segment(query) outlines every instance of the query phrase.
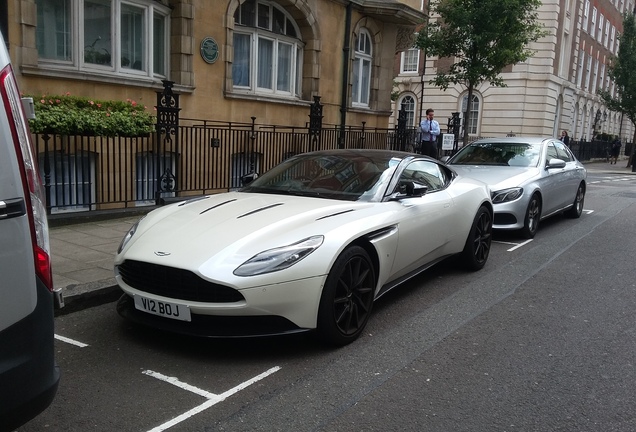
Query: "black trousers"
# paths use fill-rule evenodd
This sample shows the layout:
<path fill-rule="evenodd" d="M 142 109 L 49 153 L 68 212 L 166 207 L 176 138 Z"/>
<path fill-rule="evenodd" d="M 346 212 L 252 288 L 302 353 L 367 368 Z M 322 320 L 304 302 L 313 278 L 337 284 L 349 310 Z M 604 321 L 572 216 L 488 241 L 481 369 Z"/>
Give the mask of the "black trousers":
<path fill-rule="evenodd" d="M 426 155 L 432 157 L 436 159 L 438 158 L 438 151 L 437 144 L 434 140 L 433 142 L 429 141 L 422 141 L 421 144 L 421 154 Z"/>

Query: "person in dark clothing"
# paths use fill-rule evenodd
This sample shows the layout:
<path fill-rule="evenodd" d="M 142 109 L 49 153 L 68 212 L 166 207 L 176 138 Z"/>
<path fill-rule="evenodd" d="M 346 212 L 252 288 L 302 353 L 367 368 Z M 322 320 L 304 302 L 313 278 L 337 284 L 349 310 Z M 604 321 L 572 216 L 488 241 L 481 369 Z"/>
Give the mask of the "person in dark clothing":
<path fill-rule="evenodd" d="M 563 130 L 561 134 L 560 140 L 567 146 L 569 146 L 569 136 L 566 130 Z"/>
<path fill-rule="evenodd" d="M 621 142 L 617 137 L 612 144 L 611 149 L 611 153 L 610 164 L 616 164 L 620 151 L 622 144 Z"/>

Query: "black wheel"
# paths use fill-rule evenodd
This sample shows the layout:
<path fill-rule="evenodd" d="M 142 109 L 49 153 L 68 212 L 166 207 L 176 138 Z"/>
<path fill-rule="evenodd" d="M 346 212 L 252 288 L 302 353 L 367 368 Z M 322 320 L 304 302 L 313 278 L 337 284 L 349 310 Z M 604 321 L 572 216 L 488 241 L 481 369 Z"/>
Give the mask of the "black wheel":
<path fill-rule="evenodd" d="M 541 215 L 541 206 L 542 208 L 541 200 L 538 194 L 534 194 L 531 198 L 527 208 L 526 213 L 524 220 L 524 226 L 521 231 L 521 233 L 524 237 L 529 239 L 534 237 L 538 229 Z"/>
<path fill-rule="evenodd" d="M 577 189 L 577 190 L 572 207 L 565 212 L 565 216 L 572 218 L 579 218 L 581 215 L 583 210 L 585 195 L 585 188 L 584 183 L 581 183 Z"/>
<path fill-rule="evenodd" d="M 462 254 L 462 261 L 465 268 L 476 271 L 484 267 L 488 258 L 490 250 L 492 238 L 492 225 L 493 221 L 491 212 L 486 208 L 482 206 L 478 211 L 475 217 Z"/>
<path fill-rule="evenodd" d="M 323 340 L 334 345 L 343 346 L 356 340 L 362 332 L 368 321 L 372 308 L 376 283 L 375 272 L 368 253 L 360 246 L 351 246 L 343 251 L 334 264 L 327 278 L 322 294 L 319 307 L 317 325 L 318 336 Z"/>

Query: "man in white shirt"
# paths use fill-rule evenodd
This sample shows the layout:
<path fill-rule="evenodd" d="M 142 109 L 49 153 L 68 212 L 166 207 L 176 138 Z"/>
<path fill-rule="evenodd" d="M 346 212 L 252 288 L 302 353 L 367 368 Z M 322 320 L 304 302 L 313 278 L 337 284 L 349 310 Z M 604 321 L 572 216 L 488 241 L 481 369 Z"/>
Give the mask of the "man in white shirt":
<path fill-rule="evenodd" d="M 428 155 L 434 158 L 438 158 L 438 151 L 437 140 L 440 133 L 440 127 L 438 122 L 434 118 L 434 110 L 430 108 L 426 110 L 426 118 L 422 120 L 420 124 L 421 136 L 421 154 Z"/>

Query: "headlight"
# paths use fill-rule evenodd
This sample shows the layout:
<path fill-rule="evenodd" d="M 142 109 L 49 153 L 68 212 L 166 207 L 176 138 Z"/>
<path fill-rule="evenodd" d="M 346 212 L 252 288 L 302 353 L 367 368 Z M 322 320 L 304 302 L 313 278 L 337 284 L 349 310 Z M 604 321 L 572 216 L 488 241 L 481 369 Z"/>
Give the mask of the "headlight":
<path fill-rule="evenodd" d="M 491 194 L 493 204 L 508 202 L 513 201 L 517 199 L 522 196 L 523 192 L 523 188 L 511 188 L 507 189 L 498 191 L 493 191 Z"/>
<path fill-rule="evenodd" d="M 135 223 L 126 234 L 122 240 L 118 248 L 117 253 L 118 254 L 122 252 L 122 251 L 130 240 L 134 235 L 138 226 L 141 221 L 141 219 Z"/>
<path fill-rule="evenodd" d="M 240 265 L 233 273 L 237 276 L 251 276 L 278 271 L 288 268 L 295 264 L 314 251 L 323 243 L 324 236 L 314 236 L 290 245 L 261 252 Z"/>

